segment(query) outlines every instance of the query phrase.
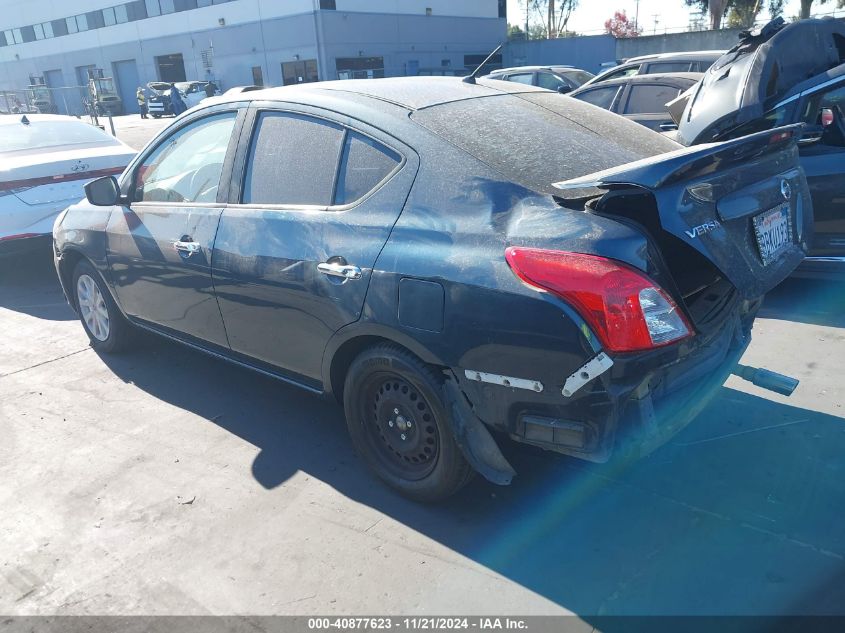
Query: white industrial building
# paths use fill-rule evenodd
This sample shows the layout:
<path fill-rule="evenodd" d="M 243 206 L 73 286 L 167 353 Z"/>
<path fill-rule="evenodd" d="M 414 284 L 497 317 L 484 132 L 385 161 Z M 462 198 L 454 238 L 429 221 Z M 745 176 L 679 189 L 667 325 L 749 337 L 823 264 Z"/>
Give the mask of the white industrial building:
<path fill-rule="evenodd" d="M 33 77 L 52 88 L 86 85 L 89 69 L 102 69 L 105 76 L 113 76 L 119 93 L 130 112 L 134 110 L 136 87 L 151 81 L 215 80 L 222 88 L 248 84 L 275 85 L 330 79 L 428 74 L 458 74 L 477 64 L 506 37 L 505 0 L 136 0 L 118 3 L 112 0 L 0 0 L 0 90 L 24 90 Z M 56 91 L 59 111 L 78 109 L 74 92 Z"/>

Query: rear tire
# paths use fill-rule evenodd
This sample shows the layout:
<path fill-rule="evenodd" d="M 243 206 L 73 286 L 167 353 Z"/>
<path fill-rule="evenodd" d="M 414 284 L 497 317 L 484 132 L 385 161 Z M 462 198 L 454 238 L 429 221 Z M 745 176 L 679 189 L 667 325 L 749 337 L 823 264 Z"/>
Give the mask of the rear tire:
<path fill-rule="evenodd" d="M 454 438 L 443 396 L 442 380 L 436 372 L 404 349 L 390 344 L 382 344 L 364 351 L 352 363 L 346 377 L 344 389 L 344 406 L 348 429 L 356 450 L 378 477 L 405 496 L 418 501 L 435 501 L 444 499 L 456 493 L 472 478 L 474 472 L 462 454 Z"/>
<path fill-rule="evenodd" d="M 76 265 L 73 275 L 73 290 L 80 320 L 93 348 L 99 352 L 110 353 L 117 353 L 129 347 L 133 339 L 132 327 L 125 318 L 118 308 L 101 276 L 88 261 L 82 260 Z"/>

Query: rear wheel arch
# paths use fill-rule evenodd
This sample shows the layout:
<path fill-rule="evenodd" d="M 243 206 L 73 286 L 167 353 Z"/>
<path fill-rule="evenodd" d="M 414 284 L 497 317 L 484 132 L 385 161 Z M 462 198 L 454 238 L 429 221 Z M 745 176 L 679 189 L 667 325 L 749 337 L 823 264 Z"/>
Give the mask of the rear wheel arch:
<path fill-rule="evenodd" d="M 410 354 L 425 364 L 438 368 L 446 367 L 444 363 L 419 344 L 403 336 L 394 336 L 386 332 L 361 333 L 335 342 L 330 342 L 331 349 L 324 360 L 324 391 L 339 402 L 343 401 L 343 389 L 347 373 L 351 365 L 358 356 L 366 350 L 379 345 L 386 344 L 393 345 Z"/>

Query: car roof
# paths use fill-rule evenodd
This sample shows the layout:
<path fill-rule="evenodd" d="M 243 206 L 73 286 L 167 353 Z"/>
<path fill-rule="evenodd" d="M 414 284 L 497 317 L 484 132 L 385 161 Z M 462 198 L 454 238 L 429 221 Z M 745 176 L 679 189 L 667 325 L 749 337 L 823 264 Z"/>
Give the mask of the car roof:
<path fill-rule="evenodd" d="M 727 51 L 721 50 L 704 50 L 702 51 L 691 51 L 675 52 L 651 54 L 633 57 L 627 59 L 619 65 L 648 61 L 661 60 L 671 60 L 675 59 L 684 60 L 691 58 L 708 60 L 712 58 L 713 62 Z"/>
<path fill-rule="evenodd" d="M 655 81 L 676 79 L 689 80 L 693 82 L 699 81 L 702 77 L 704 73 L 696 72 L 677 72 L 675 73 L 661 73 L 641 75 L 632 75 L 591 84 L 584 88 L 596 88 L 602 86 L 611 86 L 629 83 L 650 83 Z"/>
<path fill-rule="evenodd" d="M 64 115 L 29 113 L 13 113 L 0 119 L 0 124 L 7 125 L 21 124 L 24 116 L 31 122 L 48 121 L 71 122 L 84 122 L 76 117 Z"/>
<path fill-rule="evenodd" d="M 293 101 L 303 103 L 318 103 L 322 97 L 342 97 L 343 93 L 349 93 L 392 104 L 412 111 L 451 102 L 488 96 L 534 92 L 549 92 L 541 88 L 515 83 L 479 78 L 476 83 L 469 83 L 458 77 L 406 77 L 370 79 L 337 80 L 270 88 L 233 95 L 224 95 L 207 100 L 209 105 L 239 101 Z"/>
<path fill-rule="evenodd" d="M 490 74 L 499 74 L 509 72 L 521 72 L 519 71 L 529 72 L 539 70 L 553 70 L 558 71 L 581 70 L 573 66 L 564 64 L 552 64 L 550 65 L 538 65 L 530 66 L 510 67 L 492 71 Z"/>

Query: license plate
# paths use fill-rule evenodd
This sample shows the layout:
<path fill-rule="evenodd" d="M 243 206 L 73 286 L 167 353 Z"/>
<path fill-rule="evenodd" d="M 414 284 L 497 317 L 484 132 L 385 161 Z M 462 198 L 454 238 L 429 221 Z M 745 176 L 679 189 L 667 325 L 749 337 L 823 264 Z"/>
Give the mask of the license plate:
<path fill-rule="evenodd" d="M 789 204 L 785 203 L 777 207 L 753 217 L 753 223 L 757 243 L 764 266 L 777 259 L 783 251 L 787 249 L 792 242 L 792 235 Z"/>

